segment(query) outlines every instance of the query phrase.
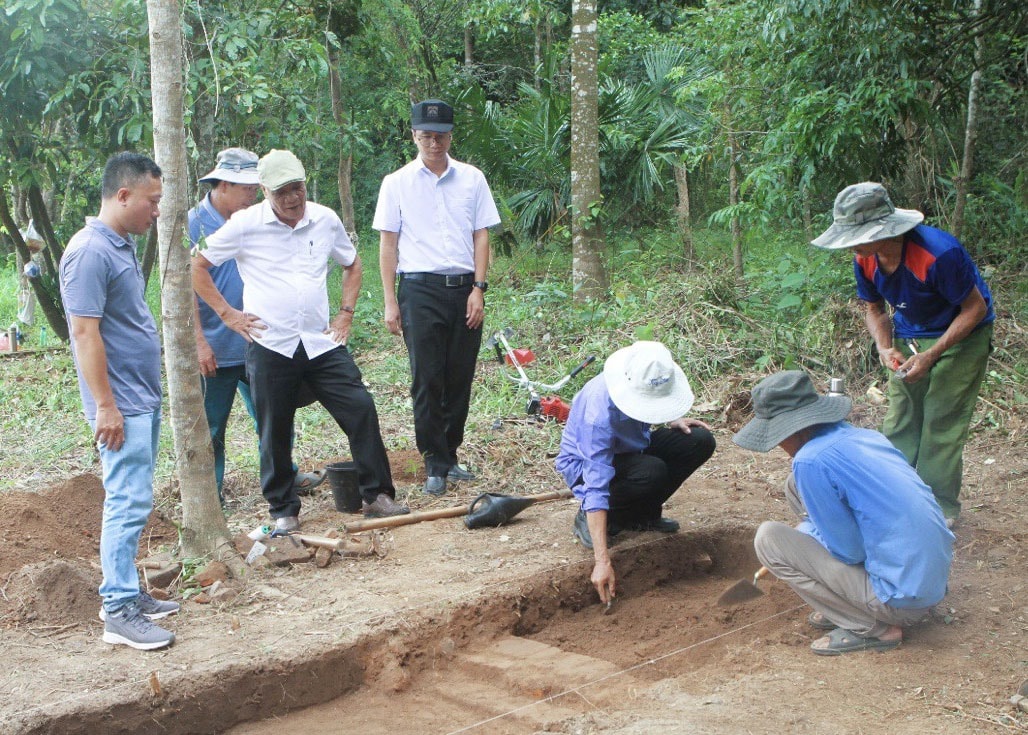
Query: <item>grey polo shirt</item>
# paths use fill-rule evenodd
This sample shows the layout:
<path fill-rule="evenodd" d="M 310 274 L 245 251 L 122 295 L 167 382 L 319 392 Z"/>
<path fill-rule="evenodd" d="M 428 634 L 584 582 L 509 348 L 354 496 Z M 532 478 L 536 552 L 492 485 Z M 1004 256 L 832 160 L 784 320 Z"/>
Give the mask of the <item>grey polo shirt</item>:
<path fill-rule="evenodd" d="M 119 411 L 126 416 L 152 413 L 161 407 L 160 359 L 160 342 L 154 319 L 144 299 L 145 285 L 133 242 L 123 238 L 96 218 L 87 218 L 85 227 L 71 238 L 60 265 L 60 289 L 69 324 L 72 316 L 99 318 L 101 335 L 106 353 L 108 378 Z M 96 402 L 83 378 L 73 337 L 70 343 L 78 372 L 79 385 L 86 419 L 93 420 L 96 416 Z"/>

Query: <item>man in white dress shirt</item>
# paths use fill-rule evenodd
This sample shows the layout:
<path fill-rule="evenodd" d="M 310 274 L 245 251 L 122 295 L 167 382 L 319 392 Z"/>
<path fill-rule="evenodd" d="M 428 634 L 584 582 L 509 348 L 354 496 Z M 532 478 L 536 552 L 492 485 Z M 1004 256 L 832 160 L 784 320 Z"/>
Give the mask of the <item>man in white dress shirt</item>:
<path fill-rule="evenodd" d="M 420 153 L 415 160 L 383 179 L 373 225 L 380 233 L 380 268 L 384 294 L 384 319 L 391 333 L 404 336 L 412 374 L 412 394 L 417 447 L 425 460 L 427 476 L 424 492 L 437 496 L 446 492 L 447 480 L 471 480 L 474 476 L 458 463 L 457 452 L 462 443 L 482 330 L 489 251 L 489 228 L 501 222 L 485 177 L 476 167 L 449 158 L 454 109 L 441 100 L 428 100 L 412 106 L 413 139 Z"/>
<path fill-rule="evenodd" d="M 347 435 L 358 473 L 365 517 L 380 517 L 410 512 L 397 503 L 374 402 L 346 345 L 362 280 L 361 261 L 338 216 L 331 209 L 306 200 L 305 168 L 290 151 L 272 150 L 258 163 L 258 174 L 265 196 L 265 201 L 238 212 L 206 240 L 206 248 L 194 255 L 192 270 L 194 290 L 227 325 L 247 340 L 246 369 L 257 414 L 260 443 L 261 486 L 278 530 L 298 530 L 301 503 L 295 489 L 291 447 L 294 417 L 301 384 L 305 382 Z M 242 311 L 234 308 L 221 296 L 210 277 L 209 268 L 235 258 L 244 286 Z M 341 306 L 336 316 L 329 321 L 327 279 L 331 258 L 343 267 Z"/>

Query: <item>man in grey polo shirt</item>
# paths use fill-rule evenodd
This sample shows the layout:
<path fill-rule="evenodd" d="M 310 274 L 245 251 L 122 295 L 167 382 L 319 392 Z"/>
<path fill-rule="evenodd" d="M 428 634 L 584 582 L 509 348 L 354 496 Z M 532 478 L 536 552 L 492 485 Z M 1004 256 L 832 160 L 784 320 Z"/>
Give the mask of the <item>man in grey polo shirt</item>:
<path fill-rule="evenodd" d="M 150 621 L 178 612 L 178 603 L 157 600 L 141 590 L 135 564 L 139 538 L 152 509 L 154 468 L 158 447 L 161 414 L 160 343 L 154 320 L 144 299 L 145 284 L 131 235 L 145 234 L 158 216 L 162 192 L 161 171 L 147 156 L 121 152 L 107 161 L 103 177 L 101 210 L 70 241 L 60 265 L 60 286 L 70 328 L 72 348 L 84 410 L 100 454 L 105 492 L 99 553 L 104 578 L 99 590 L 104 602 L 99 616 L 105 621 L 104 642 L 146 650 L 164 647 L 174 642 L 175 635 Z"/>

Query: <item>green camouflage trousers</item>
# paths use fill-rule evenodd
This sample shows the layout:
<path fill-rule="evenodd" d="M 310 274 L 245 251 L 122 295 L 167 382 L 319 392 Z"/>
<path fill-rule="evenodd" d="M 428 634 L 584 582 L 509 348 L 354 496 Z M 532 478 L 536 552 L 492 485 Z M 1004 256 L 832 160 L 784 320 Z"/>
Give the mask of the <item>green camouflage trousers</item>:
<path fill-rule="evenodd" d="M 977 329 L 960 342 L 948 349 L 933 367 L 928 376 L 911 385 L 890 376 L 888 384 L 889 407 L 881 430 L 905 456 L 924 482 L 930 486 L 946 517 L 955 519 L 960 511 L 959 494 L 962 482 L 963 461 L 962 455 L 971 419 L 991 348 L 992 324 Z M 918 341 L 921 352 L 931 347 L 937 339 L 922 338 Z M 909 347 L 898 339 L 894 345 L 906 355 L 910 355 Z"/>

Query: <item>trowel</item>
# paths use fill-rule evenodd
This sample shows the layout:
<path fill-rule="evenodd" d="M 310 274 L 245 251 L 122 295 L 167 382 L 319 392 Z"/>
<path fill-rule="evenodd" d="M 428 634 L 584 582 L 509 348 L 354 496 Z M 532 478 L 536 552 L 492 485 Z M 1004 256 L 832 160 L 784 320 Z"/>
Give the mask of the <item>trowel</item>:
<path fill-rule="evenodd" d="M 764 593 L 757 585 L 758 580 L 770 573 L 768 569 L 762 566 L 755 574 L 751 580 L 747 579 L 742 579 L 735 583 L 730 587 L 717 599 L 717 606 L 731 606 L 747 602 L 763 595 Z"/>

